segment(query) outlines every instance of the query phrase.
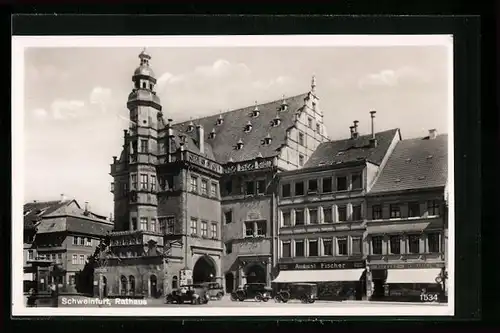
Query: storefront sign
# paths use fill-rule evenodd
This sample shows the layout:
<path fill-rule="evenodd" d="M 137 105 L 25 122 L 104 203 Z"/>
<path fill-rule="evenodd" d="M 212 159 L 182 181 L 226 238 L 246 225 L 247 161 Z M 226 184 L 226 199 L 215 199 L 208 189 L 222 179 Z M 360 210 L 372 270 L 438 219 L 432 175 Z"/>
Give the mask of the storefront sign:
<path fill-rule="evenodd" d="M 279 264 L 280 270 L 320 270 L 341 269 L 352 269 L 365 268 L 365 261 L 337 262 L 329 262 L 304 263 L 293 263 Z"/>
<path fill-rule="evenodd" d="M 369 265 L 370 269 L 374 270 L 389 269 L 408 269 L 429 268 L 442 268 L 444 267 L 444 263 L 402 263 L 400 264 L 371 264 Z"/>

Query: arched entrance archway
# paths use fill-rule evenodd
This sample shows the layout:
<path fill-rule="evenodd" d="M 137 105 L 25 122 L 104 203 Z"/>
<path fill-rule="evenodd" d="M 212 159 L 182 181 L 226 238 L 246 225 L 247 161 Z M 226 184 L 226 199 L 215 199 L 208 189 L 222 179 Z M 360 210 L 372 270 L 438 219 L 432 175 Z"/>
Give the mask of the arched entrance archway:
<path fill-rule="evenodd" d="M 193 283 L 200 283 L 213 281 L 216 276 L 216 271 L 215 262 L 208 256 L 206 255 L 199 258 L 193 268 Z"/>
<path fill-rule="evenodd" d="M 133 296 L 135 293 L 135 277 L 131 275 L 129 277 L 129 291 Z"/>
<path fill-rule="evenodd" d="M 266 283 L 266 271 L 261 265 L 255 264 L 247 268 L 246 273 L 246 283 Z"/>
<path fill-rule="evenodd" d="M 150 297 L 157 297 L 157 279 L 156 275 L 151 275 L 150 278 Z"/>
<path fill-rule="evenodd" d="M 126 277 L 122 275 L 120 279 L 120 291 L 121 295 L 125 295 L 127 291 L 127 279 Z"/>
<path fill-rule="evenodd" d="M 225 274 L 225 285 L 226 293 L 230 293 L 234 291 L 234 274 L 231 272 L 229 272 Z"/>

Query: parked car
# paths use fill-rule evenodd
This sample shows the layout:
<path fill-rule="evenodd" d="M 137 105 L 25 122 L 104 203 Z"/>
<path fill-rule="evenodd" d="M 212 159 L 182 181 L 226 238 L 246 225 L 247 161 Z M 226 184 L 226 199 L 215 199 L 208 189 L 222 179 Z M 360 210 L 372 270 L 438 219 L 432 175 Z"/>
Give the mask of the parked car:
<path fill-rule="evenodd" d="M 218 282 L 206 282 L 201 284 L 203 286 L 207 288 L 209 298 L 219 300 L 224 296 L 224 291 L 222 285 Z"/>
<path fill-rule="evenodd" d="M 183 285 L 166 296 L 166 304 L 182 304 L 186 302 L 193 304 L 206 304 L 209 302 L 209 298 L 208 293 L 206 287 L 199 285 Z"/>
<path fill-rule="evenodd" d="M 286 303 L 290 300 L 295 299 L 299 300 L 303 303 L 314 303 L 318 296 L 318 289 L 316 284 L 308 283 L 291 283 L 286 289 L 282 289 L 276 293 L 274 298 L 276 302 L 281 302 Z"/>
<path fill-rule="evenodd" d="M 247 299 L 253 299 L 259 302 L 262 301 L 267 302 L 272 296 L 272 288 L 268 287 L 263 283 L 248 283 L 231 293 L 231 300 L 236 301 L 243 301 Z"/>

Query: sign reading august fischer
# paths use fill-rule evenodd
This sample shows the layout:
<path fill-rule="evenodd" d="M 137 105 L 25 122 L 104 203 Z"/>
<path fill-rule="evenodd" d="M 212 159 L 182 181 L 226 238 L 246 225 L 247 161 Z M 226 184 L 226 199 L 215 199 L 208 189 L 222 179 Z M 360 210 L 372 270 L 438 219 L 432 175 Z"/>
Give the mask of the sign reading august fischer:
<path fill-rule="evenodd" d="M 369 265 L 370 269 L 374 270 L 381 269 L 407 269 L 428 268 L 441 268 L 445 267 L 444 263 L 403 263 L 401 264 L 373 264 Z"/>
<path fill-rule="evenodd" d="M 341 269 L 352 269 L 365 268 L 365 261 L 337 262 L 329 262 L 303 263 L 293 263 L 279 264 L 280 270 L 320 270 Z"/>

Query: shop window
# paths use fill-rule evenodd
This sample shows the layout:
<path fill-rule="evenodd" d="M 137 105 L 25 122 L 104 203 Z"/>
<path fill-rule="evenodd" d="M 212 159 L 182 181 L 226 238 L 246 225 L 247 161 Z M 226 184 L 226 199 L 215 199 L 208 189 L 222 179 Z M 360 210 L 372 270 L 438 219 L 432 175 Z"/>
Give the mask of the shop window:
<path fill-rule="evenodd" d="M 333 254 L 333 244 L 332 240 L 328 239 L 323 239 L 323 255 L 328 256 L 332 256 Z"/>
<path fill-rule="evenodd" d="M 390 204 L 390 218 L 399 218 L 401 217 L 401 213 L 400 204 Z"/>
<path fill-rule="evenodd" d="M 302 210 L 296 210 L 295 213 L 295 225 L 304 225 L 305 221 L 304 220 L 304 211 Z"/>
<path fill-rule="evenodd" d="M 382 206 L 380 205 L 373 205 L 372 208 L 372 218 L 373 220 L 377 220 L 382 219 Z"/>
<path fill-rule="evenodd" d="M 304 183 L 302 182 L 296 182 L 295 185 L 295 195 L 298 196 L 304 195 Z"/>
<path fill-rule="evenodd" d="M 420 253 L 420 236 L 418 235 L 409 235 L 408 240 L 409 253 L 413 254 L 417 254 Z"/>
<path fill-rule="evenodd" d="M 372 239 L 371 244 L 372 242 L 372 254 L 375 255 L 381 255 L 382 253 L 382 249 L 383 237 L 381 236 L 373 236 Z"/>
<path fill-rule="evenodd" d="M 304 241 L 296 241 L 295 244 L 295 257 L 303 257 L 305 256 L 304 245 Z"/>
<path fill-rule="evenodd" d="M 418 217 L 421 215 L 420 212 L 420 206 L 419 202 L 412 202 L 408 203 L 408 217 Z"/>
<path fill-rule="evenodd" d="M 283 242 L 282 245 L 282 257 L 287 258 L 291 257 L 291 244 L 288 240 L 288 242 Z"/>
<path fill-rule="evenodd" d="M 309 240 L 308 244 L 309 256 L 312 257 L 318 256 L 318 241 L 316 240 Z"/>
<path fill-rule="evenodd" d="M 346 191 L 347 189 L 347 177 L 345 176 L 340 176 L 342 177 L 337 177 L 337 191 Z"/>
<path fill-rule="evenodd" d="M 282 195 L 284 198 L 292 196 L 291 195 L 291 185 L 289 184 L 283 184 L 282 187 Z"/>
<path fill-rule="evenodd" d="M 389 240 L 390 246 L 390 253 L 393 254 L 401 254 L 400 247 L 400 236 L 390 236 Z"/>
<path fill-rule="evenodd" d="M 326 177 L 322 179 L 322 191 L 323 193 L 327 193 L 332 192 L 332 178 L 330 177 Z"/>

